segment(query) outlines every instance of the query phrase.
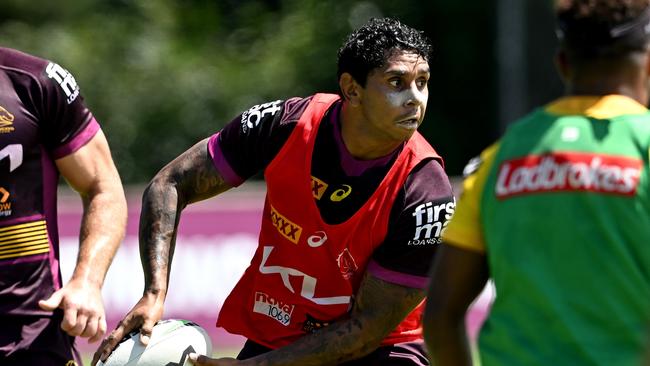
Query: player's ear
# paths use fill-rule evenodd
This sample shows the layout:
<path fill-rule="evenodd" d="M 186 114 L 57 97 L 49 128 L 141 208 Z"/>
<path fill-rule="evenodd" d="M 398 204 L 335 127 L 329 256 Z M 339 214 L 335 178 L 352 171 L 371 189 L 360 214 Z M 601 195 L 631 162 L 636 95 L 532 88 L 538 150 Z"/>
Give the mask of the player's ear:
<path fill-rule="evenodd" d="M 360 104 L 361 87 L 352 76 L 352 75 L 346 72 L 340 76 L 339 81 L 339 86 L 344 99 L 348 101 L 350 105 L 355 106 Z"/>

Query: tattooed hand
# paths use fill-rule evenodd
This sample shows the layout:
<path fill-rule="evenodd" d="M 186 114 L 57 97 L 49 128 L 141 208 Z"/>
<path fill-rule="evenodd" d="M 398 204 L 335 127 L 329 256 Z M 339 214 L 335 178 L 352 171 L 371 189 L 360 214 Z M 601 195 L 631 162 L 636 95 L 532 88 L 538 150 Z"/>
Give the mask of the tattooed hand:
<path fill-rule="evenodd" d="M 94 355 L 92 365 L 106 359 L 124 336 L 135 329 L 140 329 L 142 343 L 146 344 L 156 322 L 161 318 L 168 285 L 169 270 L 173 256 L 177 228 L 182 210 L 190 203 L 206 199 L 230 189 L 215 169 L 208 151 L 208 138 L 195 145 L 163 168 L 152 180 L 144 191 L 139 233 L 140 253 L 145 279 L 144 295 L 102 344 Z"/>

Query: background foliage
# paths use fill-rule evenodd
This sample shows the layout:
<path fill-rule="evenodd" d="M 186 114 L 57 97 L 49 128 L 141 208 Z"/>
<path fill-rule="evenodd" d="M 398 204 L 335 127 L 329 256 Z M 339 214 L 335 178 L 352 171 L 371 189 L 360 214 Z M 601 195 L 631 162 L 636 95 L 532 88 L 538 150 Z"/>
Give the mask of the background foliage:
<path fill-rule="evenodd" d="M 421 131 L 444 157 L 450 174 L 459 174 L 465 162 L 492 142 L 499 134 L 497 81 L 499 77 L 495 49 L 497 10 L 496 1 L 402 0 L 349 1 L 297 0 L 83 0 L 47 1 L 3 0 L 0 21 L 0 45 L 16 48 L 57 62 L 74 74 L 91 109 L 104 128 L 123 180 L 128 183 L 146 182 L 165 164 L 196 142 L 218 130 L 240 112 L 254 104 L 295 96 L 305 96 L 318 91 L 336 92 L 336 52 L 346 34 L 372 16 L 393 16 L 425 32 L 434 44 L 429 107 Z M 528 98 L 516 110 L 523 110 L 549 99 L 560 91 L 558 79 L 553 74 L 550 56 L 553 47 L 549 0 L 528 0 L 527 4 L 526 37 L 532 43 L 527 47 L 528 79 L 539 83 L 528 87 Z"/>

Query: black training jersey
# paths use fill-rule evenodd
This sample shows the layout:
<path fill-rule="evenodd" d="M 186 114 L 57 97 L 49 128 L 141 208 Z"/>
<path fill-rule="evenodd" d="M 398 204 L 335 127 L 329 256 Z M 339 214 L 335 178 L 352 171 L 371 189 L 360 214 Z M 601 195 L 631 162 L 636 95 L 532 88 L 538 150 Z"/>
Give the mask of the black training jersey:
<path fill-rule="evenodd" d="M 11 315 L 51 315 L 38 307 L 38 300 L 45 299 L 61 286 L 58 258 L 58 234 L 56 216 L 56 194 L 58 174 L 54 161 L 75 151 L 89 141 L 100 128 L 84 104 L 74 77 L 66 70 L 57 64 L 10 49 L 0 48 L 0 316 Z"/>
<path fill-rule="evenodd" d="M 442 231 L 454 211 L 455 203 L 450 183 L 440 163 L 432 159 L 422 163 L 411 172 L 392 208 L 387 237 L 374 253 L 369 269 L 374 275 L 392 283 L 421 288 L 425 286 L 429 267 Z M 387 156 L 369 161 L 356 160 L 348 151 L 341 137 L 339 113 L 341 102 L 336 102 L 320 125 L 312 159 L 312 192 L 323 219 L 332 225 L 346 221 L 363 205 L 376 189 L 391 166 L 400 149 Z M 209 149 L 216 168 L 229 184 L 236 186 L 266 168 L 284 144 L 311 99 L 307 97 L 276 101 L 255 106 L 241 114 L 210 139 Z"/>

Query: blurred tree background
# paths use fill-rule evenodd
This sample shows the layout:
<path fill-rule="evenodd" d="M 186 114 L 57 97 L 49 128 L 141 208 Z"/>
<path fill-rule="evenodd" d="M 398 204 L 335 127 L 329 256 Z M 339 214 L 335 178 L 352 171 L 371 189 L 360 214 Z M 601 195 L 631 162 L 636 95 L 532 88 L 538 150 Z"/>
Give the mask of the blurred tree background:
<path fill-rule="evenodd" d="M 0 21 L 0 45 L 19 49 L 57 62 L 74 74 L 88 105 L 102 125 L 108 137 L 118 169 L 126 183 L 145 183 L 165 164 L 193 144 L 217 131 L 240 112 L 255 104 L 296 96 L 306 96 L 318 91 L 337 92 L 336 53 L 346 34 L 372 17 L 391 16 L 425 32 L 434 45 L 428 111 L 421 132 L 446 159 L 448 173 L 459 175 L 465 162 L 495 140 L 506 124 L 539 103 L 547 102 L 562 91 L 551 61 L 554 44 L 550 0 L 487 0 L 466 2 L 445 0 L 375 0 L 371 1 L 275 0 L 84 0 L 48 1 L 3 0 Z"/>

